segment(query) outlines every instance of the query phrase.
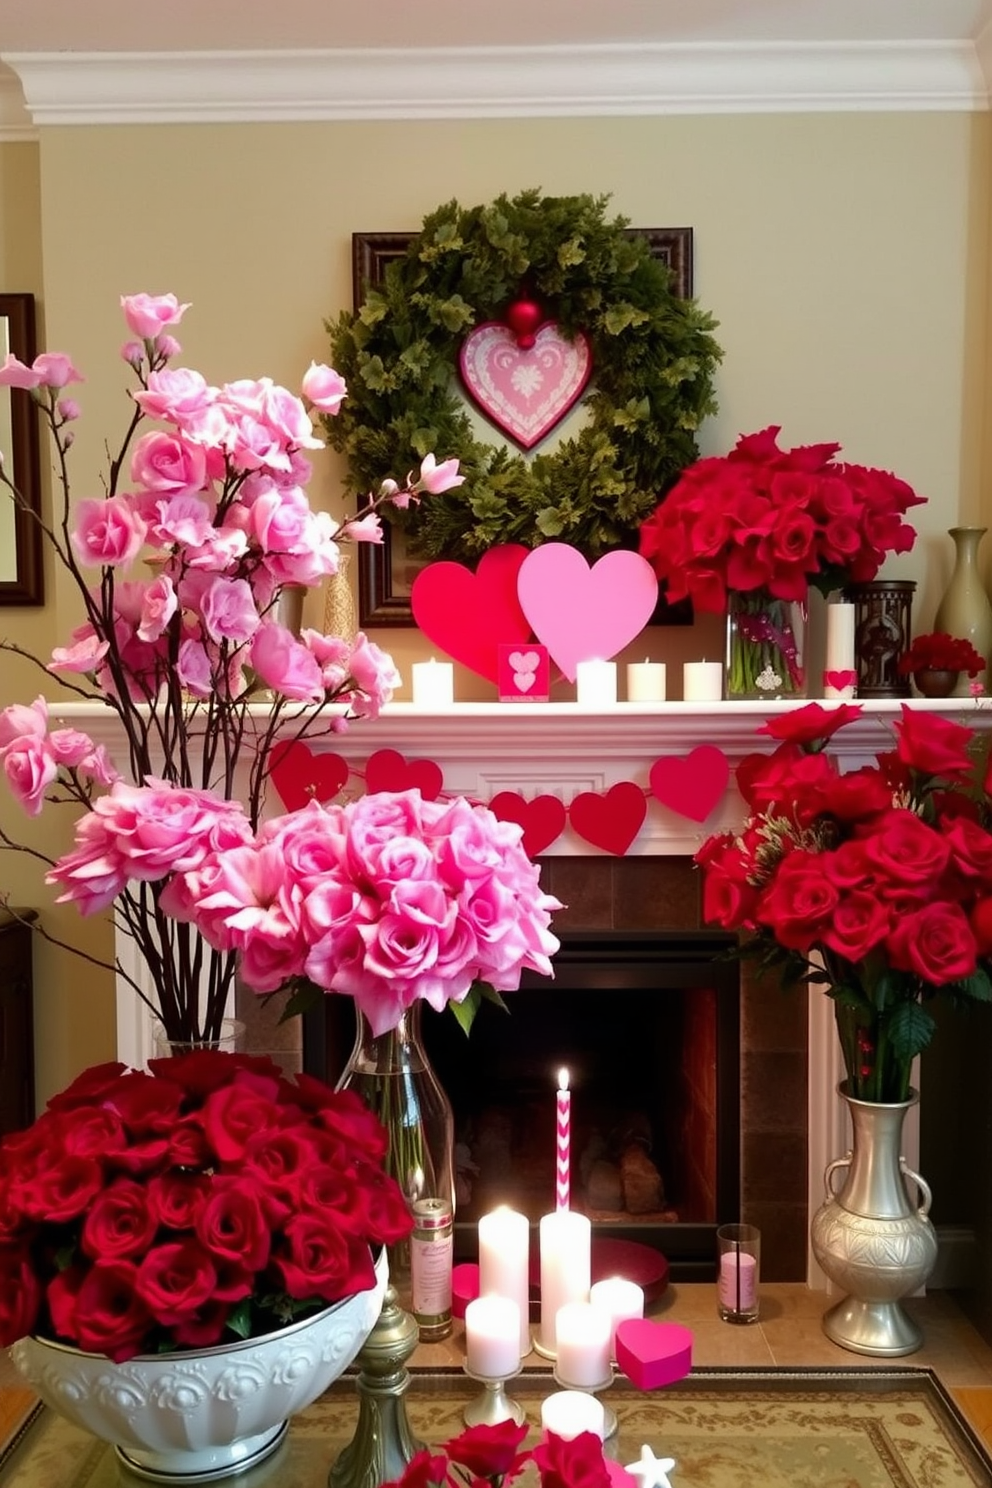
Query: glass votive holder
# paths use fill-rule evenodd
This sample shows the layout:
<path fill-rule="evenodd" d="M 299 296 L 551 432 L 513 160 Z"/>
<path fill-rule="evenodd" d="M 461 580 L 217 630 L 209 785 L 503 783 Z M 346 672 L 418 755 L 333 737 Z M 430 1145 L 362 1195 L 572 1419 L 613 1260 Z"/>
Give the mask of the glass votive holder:
<path fill-rule="evenodd" d="M 747 1324 L 757 1320 L 759 1313 L 760 1253 L 760 1229 L 750 1224 L 728 1224 L 719 1227 L 716 1232 L 718 1255 L 717 1286 L 718 1312 L 723 1321 L 737 1324 Z"/>

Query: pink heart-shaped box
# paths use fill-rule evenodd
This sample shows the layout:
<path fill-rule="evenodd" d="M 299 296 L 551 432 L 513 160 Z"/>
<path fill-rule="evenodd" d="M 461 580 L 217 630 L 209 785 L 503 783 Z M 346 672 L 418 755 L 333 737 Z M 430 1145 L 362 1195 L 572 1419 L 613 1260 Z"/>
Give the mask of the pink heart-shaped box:
<path fill-rule="evenodd" d="M 651 1390 L 663 1387 L 684 1378 L 691 1370 L 693 1336 L 690 1330 L 680 1324 L 655 1322 L 649 1319 L 635 1318 L 622 1321 L 616 1328 L 615 1349 L 618 1366 L 638 1389 Z"/>

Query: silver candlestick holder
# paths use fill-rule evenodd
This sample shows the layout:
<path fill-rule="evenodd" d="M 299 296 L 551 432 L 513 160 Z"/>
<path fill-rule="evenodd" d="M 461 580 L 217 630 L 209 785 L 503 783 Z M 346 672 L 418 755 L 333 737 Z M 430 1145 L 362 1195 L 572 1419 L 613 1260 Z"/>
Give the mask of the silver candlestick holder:
<path fill-rule="evenodd" d="M 510 1375 L 494 1378 L 480 1375 L 463 1366 L 466 1376 L 482 1385 L 482 1391 L 464 1407 L 463 1418 L 466 1426 L 487 1425 L 497 1425 L 506 1420 L 511 1420 L 518 1426 L 524 1423 L 525 1413 L 523 1407 L 506 1393 L 506 1383 L 521 1373 L 520 1367 Z"/>

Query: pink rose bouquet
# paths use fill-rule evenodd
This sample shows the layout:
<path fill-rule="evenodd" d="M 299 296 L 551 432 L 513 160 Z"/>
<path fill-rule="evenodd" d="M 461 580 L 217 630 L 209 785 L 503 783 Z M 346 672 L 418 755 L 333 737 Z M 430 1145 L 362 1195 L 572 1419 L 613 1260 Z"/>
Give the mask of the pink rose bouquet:
<path fill-rule="evenodd" d="M 833 999 L 850 1095 L 863 1101 L 898 1102 L 908 1098 L 911 1061 L 930 1043 L 935 1023 L 927 1005 L 939 994 L 954 1002 L 992 1001 L 992 774 L 973 729 L 903 704 L 893 751 L 879 755 L 875 764 L 844 773 L 824 749 L 831 736 L 858 718 L 860 707 L 843 705 L 827 710 L 813 703 L 762 725 L 779 743 L 772 755 L 750 755 L 738 766 L 737 781 L 749 813 L 740 833 L 711 836 L 696 856 L 704 875 L 703 917 L 725 929 L 744 932 L 743 949 L 758 956 L 763 966 L 780 968 L 787 982 L 816 981 Z"/>
<path fill-rule="evenodd" d="M 332 1092 L 305 1074 L 288 1081 L 268 1057 L 199 1051 L 152 1062 L 148 1072 L 113 1063 L 88 1069 L 54 1099 L 30 1128 L 0 1141 L 0 1347 L 32 1333 L 122 1362 L 134 1355 L 211 1346 L 263 1335 L 374 1285 L 371 1248 L 402 1240 L 411 1228 L 409 1209 L 396 1183 L 385 1171 L 386 1133 L 353 1092 Z"/>
<path fill-rule="evenodd" d="M 281 619 L 283 589 L 317 586 L 336 573 L 342 540 L 381 541 L 378 508 L 388 502 L 408 503 L 461 484 L 456 462 L 425 457 L 418 477 L 386 482 L 353 520 L 340 524 L 308 503 L 309 453 L 321 447 L 310 416 L 336 414 L 347 389 L 334 369 L 311 364 L 300 397 L 264 378 L 210 386 L 198 371 L 171 365 L 181 351 L 172 334 L 187 307 L 171 296 L 132 295 L 121 301 L 130 336 L 121 353 L 136 380 L 128 426 L 106 474 L 104 495 L 72 502 L 68 469 L 79 406 L 63 390 L 82 379 L 66 354 L 42 353 L 29 367 L 10 355 L 0 369 L 0 386 L 29 391 L 48 429 L 54 451 L 60 507 L 50 524 L 29 511 L 0 458 L 0 483 L 36 522 L 79 597 L 80 624 L 45 664 L 6 640 L 0 646 L 40 666 L 78 699 L 100 702 L 116 716 L 123 744 L 120 762 L 61 718 L 45 697 L 0 712 L 0 763 L 9 786 L 30 816 L 52 800 L 79 810 L 73 850 L 49 865 L 48 881 L 86 915 L 114 906 L 118 923 L 134 937 L 154 980 L 156 1004 L 135 984 L 175 1042 L 217 1039 L 239 952 L 232 944 L 207 947 L 187 918 L 176 918 L 174 881 L 251 844 L 263 815 L 273 747 L 283 731 L 296 741 L 345 727 L 348 717 L 376 717 L 399 679 L 391 660 L 362 634 L 352 641 L 304 628 L 298 635 Z M 261 946 L 271 939 L 262 915 L 256 929 Z"/>
<path fill-rule="evenodd" d="M 376 1036 L 397 1026 L 404 1012 L 421 999 L 438 1011 L 450 1003 L 468 1024 L 481 995 L 517 989 L 524 968 L 551 975 L 550 957 L 559 944 L 550 931 L 550 912 L 562 906 L 539 889 L 539 870 L 522 851 L 520 826 L 499 821 L 489 809 L 463 800 L 427 801 L 416 790 L 368 795 L 343 806 L 313 804 L 265 822 L 253 834 L 245 817 L 225 825 L 201 851 L 192 846 L 188 866 L 177 867 L 165 892 L 166 907 L 177 920 L 193 922 L 209 945 L 240 954 L 242 980 L 257 991 L 269 992 L 299 978 L 352 997 Z M 92 869 L 92 859 L 79 866 L 84 886 Z M 105 858 L 107 845 L 99 843 L 95 852 Z"/>

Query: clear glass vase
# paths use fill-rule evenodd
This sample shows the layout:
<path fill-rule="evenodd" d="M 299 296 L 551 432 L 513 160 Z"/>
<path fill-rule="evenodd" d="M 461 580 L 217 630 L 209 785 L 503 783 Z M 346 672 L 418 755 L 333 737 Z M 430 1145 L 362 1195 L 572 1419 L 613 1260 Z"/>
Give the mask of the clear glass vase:
<path fill-rule="evenodd" d="M 201 1049 L 217 1050 L 230 1053 L 244 1052 L 247 1045 L 247 1026 L 240 1020 L 230 1018 L 222 1020 L 219 1037 L 215 1039 L 201 1039 L 179 1040 L 170 1038 L 162 1023 L 156 1023 L 153 1030 L 154 1057 L 163 1058 L 187 1053 Z"/>
<path fill-rule="evenodd" d="M 776 599 L 764 589 L 743 592 L 731 591 L 728 596 L 726 658 L 725 665 L 725 696 L 728 700 L 802 698 L 807 695 L 806 645 L 807 637 L 807 612 L 805 603 Z"/>
<path fill-rule="evenodd" d="M 415 1221 L 414 1239 L 389 1249 L 390 1278 L 400 1291 L 412 1290 L 412 1309 L 424 1337 L 442 1337 L 450 1328 L 451 1227 L 454 1214 L 454 1124 L 452 1107 L 433 1070 L 421 1035 L 421 1004 L 417 1002 L 406 1012 L 396 1028 L 376 1036 L 362 1013 L 356 1009 L 357 1025 L 355 1045 L 337 1087 L 354 1090 L 380 1119 L 390 1137 L 386 1166 L 405 1194 Z"/>

